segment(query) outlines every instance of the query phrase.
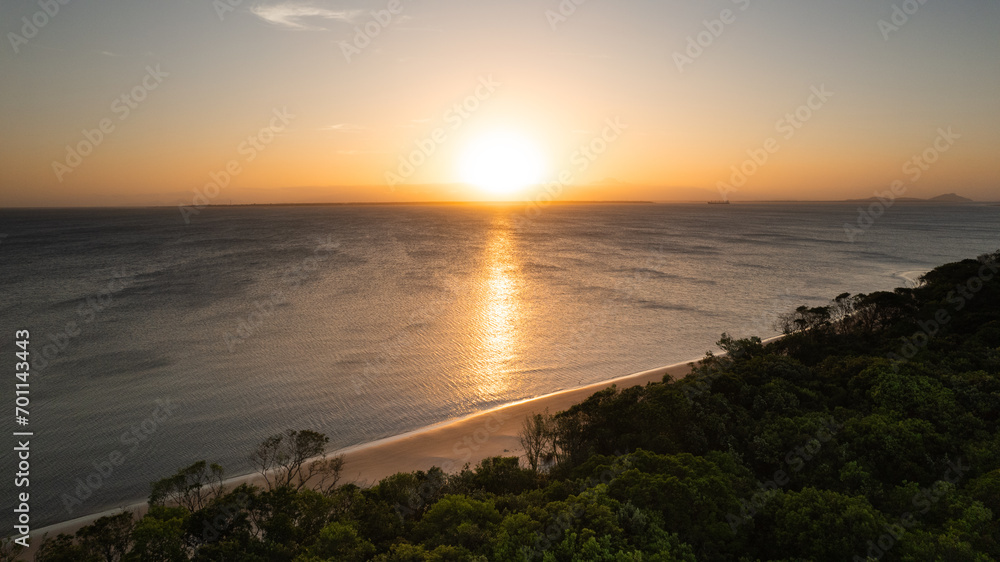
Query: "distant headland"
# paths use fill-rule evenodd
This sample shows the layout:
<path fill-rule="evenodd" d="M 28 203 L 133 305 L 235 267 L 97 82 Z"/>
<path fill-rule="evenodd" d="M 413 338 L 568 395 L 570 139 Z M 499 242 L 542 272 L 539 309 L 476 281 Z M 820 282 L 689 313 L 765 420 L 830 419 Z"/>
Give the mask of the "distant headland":
<path fill-rule="evenodd" d="M 927 199 L 911 197 L 900 197 L 895 199 L 896 202 L 915 202 L 938 203 L 971 203 L 976 201 L 953 193 L 949 193 Z M 878 200 L 877 196 L 864 199 L 849 199 L 848 202 L 865 202 Z"/>

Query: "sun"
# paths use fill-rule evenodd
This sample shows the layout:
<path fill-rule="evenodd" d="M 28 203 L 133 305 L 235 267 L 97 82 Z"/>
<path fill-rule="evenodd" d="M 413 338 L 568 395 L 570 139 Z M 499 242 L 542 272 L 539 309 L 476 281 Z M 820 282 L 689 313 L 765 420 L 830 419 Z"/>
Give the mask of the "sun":
<path fill-rule="evenodd" d="M 491 194 L 498 195 L 513 194 L 531 185 L 541 183 L 545 171 L 544 160 L 539 149 L 530 139 L 513 132 L 495 132 L 478 137 L 470 142 L 461 153 L 458 162 L 458 172 L 461 180 Z"/>

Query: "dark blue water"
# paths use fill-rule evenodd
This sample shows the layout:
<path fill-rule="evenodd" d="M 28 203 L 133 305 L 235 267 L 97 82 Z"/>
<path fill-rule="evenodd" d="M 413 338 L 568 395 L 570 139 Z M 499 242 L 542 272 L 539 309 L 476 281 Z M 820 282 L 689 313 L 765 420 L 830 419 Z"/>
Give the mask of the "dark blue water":
<path fill-rule="evenodd" d="M 852 242 L 843 225 L 857 223 L 857 204 L 757 204 L 737 205 L 551 206 L 529 221 L 520 207 L 295 207 L 206 209 L 186 226 L 176 209 L 84 210 L 0 210 L 1 348 L 6 362 L 3 401 L 13 411 L 14 330 L 30 329 L 33 527 L 144 499 L 149 483 L 201 458 L 222 463 L 232 475 L 249 471 L 247 452 L 265 437 L 288 428 L 309 428 L 326 433 L 337 448 L 403 432 L 503 403 L 702 356 L 723 333 L 771 336 L 774 316 L 803 304 L 821 304 L 837 294 L 891 289 L 940 264 L 1000 248 L 1000 207 L 897 204 Z M 14 474 L 13 455 L 2 456 L 3 474 Z M 12 501 L 12 481 L 4 476 L 3 494 Z"/>

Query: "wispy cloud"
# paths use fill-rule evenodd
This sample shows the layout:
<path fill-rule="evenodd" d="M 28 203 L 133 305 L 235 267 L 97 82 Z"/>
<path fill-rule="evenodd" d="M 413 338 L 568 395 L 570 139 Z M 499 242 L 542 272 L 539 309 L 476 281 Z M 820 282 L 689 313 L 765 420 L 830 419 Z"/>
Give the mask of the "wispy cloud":
<path fill-rule="evenodd" d="M 309 25 L 307 21 L 320 19 L 340 21 L 350 23 L 364 11 L 350 9 L 332 10 L 303 3 L 283 2 L 283 3 L 267 5 L 263 4 L 257 4 L 250 9 L 252 13 L 269 23 L 290 29 L 303 30 L 316 30 L 324 28 L 314 25 Z"/>
<path fill-rule="evenodd" d="M 319 130 L 325 130 L 339 132 L 349 133 L 353 133 L 368 129 L 361 125 L 346 123 L 340 123 L 323 127 Z"/>

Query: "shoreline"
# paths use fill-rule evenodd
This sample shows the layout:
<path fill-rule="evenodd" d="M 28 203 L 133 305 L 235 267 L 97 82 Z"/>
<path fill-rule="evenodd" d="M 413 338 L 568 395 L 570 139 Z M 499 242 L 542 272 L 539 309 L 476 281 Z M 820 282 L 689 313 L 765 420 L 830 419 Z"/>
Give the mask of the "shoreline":
<path fill-rule="evenodd" d="M 527 416 L 547 410 L 554 414 L 582 402 L 595 393 L 616 384 L 620 389 L 662 381 L 668 374 L 673 381 L 688 375 L 700 358 L 593 383 L 520 400 L 474 413 L 442 421 L 410 431 L 328 452 L 327 458 L 344 455 L 345 461 L 342 484 L 352 483 L 367 487 L 390 475 L 401 472 L 426 471 L 436 465 L 449 473 L 459 470 L 467 463 L 473 468 L 483 459 L 496 456 L 519 456 L 522 452 L 518 436 L 523 421 Z M 45 536 L 54 537 L 61 533 L 72 534 L 101 517 L 132 511 L 140 517 L 146 512 L 147 503 L 142 501 L 53 524 L 32 531 L 30 546 L 19 555 L 19 559 L 30 560 Z M 261 477 L 257 472 L 227 478 L 223 484 L 230 489 L 244 483 L 260 483 Z"/>

